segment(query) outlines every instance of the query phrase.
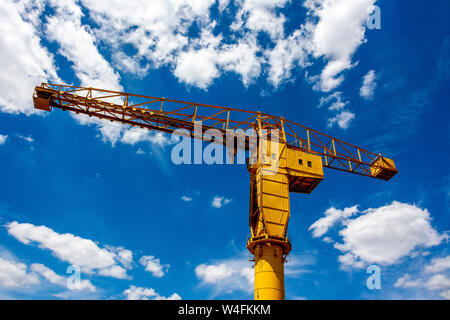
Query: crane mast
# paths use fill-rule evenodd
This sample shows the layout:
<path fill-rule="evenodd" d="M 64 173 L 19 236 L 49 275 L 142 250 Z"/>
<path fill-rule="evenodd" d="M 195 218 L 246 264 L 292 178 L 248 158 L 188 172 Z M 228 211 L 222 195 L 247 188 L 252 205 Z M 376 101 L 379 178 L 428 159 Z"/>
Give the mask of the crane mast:
<path fill-rule="evenodd" d="M 393 160 L 381 156 L 283 118 L 253 111 L 160 98 L 87 87 L 80 87 L 57 84 L 43 83 L 35 88 L 33 97 L 35 109 L 50 111 L 54 108 L 152 130 L 189 136 L 194 139 L 223 144 L 234 158 L 238 149 L 250 152 L 247 167 L 250 174 L 250 193 L 249 222 L 251 233 L 247 241 L 247 248 L 254 255 L 255 269 L 255 281 L 254 298 L 258 300 L 280 300 L 285 298 L 284 281 L 284 264 L 288 255 L 292 248 L 287 231 L 290 214 L 289 193 L 311 193 L 324 178 L 323 167 L 388 181 L 398 172 Z M 254 140 L 242 138 L 244 130 L 252 129 L 256 134 Z M 213 137 L 209 133 L 212 128 L 215 133 Z M 231 136 L 232 145 L 227 144 Z M 201 132 L 197 132 L 200 123 Z M 256 149 L 252 147 L 256 142 Z"/>

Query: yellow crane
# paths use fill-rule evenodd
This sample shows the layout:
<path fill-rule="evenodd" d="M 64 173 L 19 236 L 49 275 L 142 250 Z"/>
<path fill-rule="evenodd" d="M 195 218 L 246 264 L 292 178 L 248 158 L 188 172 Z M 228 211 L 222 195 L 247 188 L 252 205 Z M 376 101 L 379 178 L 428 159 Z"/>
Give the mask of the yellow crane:
<path fill-rule="evenodd" d="M 80 87 L 57 84 L 43 83 L 35 88 L 33 97 L 35 109 L 50 111 L 54 108 L 148 129 L 188 136 L 192 138 L 224 145 L 234 160 L 238 150 L 249 151 L 247 166 L 250 176 L 250 199 L 249 222 L 251 233 L 247 242 L 247 248 L 254 256 L 255 281 L 254 298 L 258 300 L 280 300 L 285 298 L 284 281 L 284 263 L 292 247 L 288 237 L 287 228 L 290 215 L 289 193 L 311 193 L 324 178 L 323 167 L 388 181 L 398 172 L 392 160 L 301 125 L 289 120 L 259 112 L 168 99 L 87 87 Z M 256 135 L 247 137 L 242 133 L 251 128 Z"/>

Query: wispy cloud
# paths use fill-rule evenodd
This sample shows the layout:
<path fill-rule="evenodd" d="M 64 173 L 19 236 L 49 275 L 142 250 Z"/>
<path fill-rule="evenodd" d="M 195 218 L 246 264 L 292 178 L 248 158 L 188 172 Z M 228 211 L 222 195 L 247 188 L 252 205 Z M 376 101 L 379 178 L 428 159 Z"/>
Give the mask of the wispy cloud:
<path fill-rule="evenodd" d="M 360 96 L 367 100 L 372 99 L 377 85 L 376 82 L 376 75 L 374 70 L 370 70 L 364 77 L 362 86 L 360 89 Z"/>
<path fill-rule="evenodd" d="M 34 139 L 30 136 L 18 135 L 18 137 L 24 140 L 29 143 L 33 143 L 34 141 Z"/>
<path fill-rule="evenodd" d="M 6 143 L 8 136 L 9 135 L 1 135 L 0 133 L 0 145 L 2 145 Z"/>

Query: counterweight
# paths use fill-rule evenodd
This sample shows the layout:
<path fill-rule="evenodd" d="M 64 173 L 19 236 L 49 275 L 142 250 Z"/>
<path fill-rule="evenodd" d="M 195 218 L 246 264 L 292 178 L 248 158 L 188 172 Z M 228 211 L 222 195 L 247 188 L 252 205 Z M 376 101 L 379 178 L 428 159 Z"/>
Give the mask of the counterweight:
<path fill-rule="evenodd" d="M 250 174 L 250 199 L 249 222 L 251 232 L 246 245 L 255 258 L 255 299 L 284 299 L 284 263 L 292 247 L 288 237 L 287 228 L 290 215 L 289 193 L 310 193 L 324 178 L 323 167 L 388 181 L 398 172 L 392 160 L 301 125 L 289 120 L 259 112 L 140 95 L 93 88 L 44 83 L 34 89 L 34 107 L 41 110 L 50 111 L 54 108 L 148 129 L 170 133 L 184 129 L 181 134 L 194 138 L 221 144 L 229 148 L 227 142 L 230 138 L 238 140 L 240 133 L 250 129 L 254 130 L 258 141 L 256 150 L 251 149 L 251 140 L 244 139 L 242 143 L 233 143 L 230 152 L 234 156 L 239 148 L 248 152 L 252 161 L 248 161 L 247 168 Z M 220 135 L 209 136 L 210 128 Z M 195 130 L 201 122 L 201 133 Z"/>

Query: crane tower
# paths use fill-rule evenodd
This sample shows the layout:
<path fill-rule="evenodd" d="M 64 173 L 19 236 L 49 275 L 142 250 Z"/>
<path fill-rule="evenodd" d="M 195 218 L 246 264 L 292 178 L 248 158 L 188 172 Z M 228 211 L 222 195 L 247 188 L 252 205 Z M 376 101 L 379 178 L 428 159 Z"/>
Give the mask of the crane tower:
<path fill-rule="evenodd" d="M 247 166 L 250 175 L 250 195 L 249 222 L 251 233 L 247 241 L 247 248 L 254 255 L 255 279 L 254 298 L 258 300 L 281 300 L 285 298 L 284 281 L 284 263 L 292 247 L 287 232 L 290 214 L 289 193 L 311 193 L 324 178 L 323 167 L 388 181 L 398 172 L 392 160 L 301 125 L 289 120 L 259 112 L 134 94 L 94 88 L 43 83 L 35 88 L 33 97 L 35 109 L 50 111 L 54 108 L 152 130 L 189 136 L 194 139 L 221 144 L 228 148 L 233 158 L 238 150 L 249 151 Z M 251 140 L 242 140 L 241 132 L 252 128 L 256 134 L 256 149 L 251 148 L 252 144 Z M 230 134 L 233 141 L 230 147 L 227 143 L 230 139 Z M 214 129 L 215 135 L 211 136 L 209 129 Z M 200 122 L 201 133 L 197 131 Z"/>

